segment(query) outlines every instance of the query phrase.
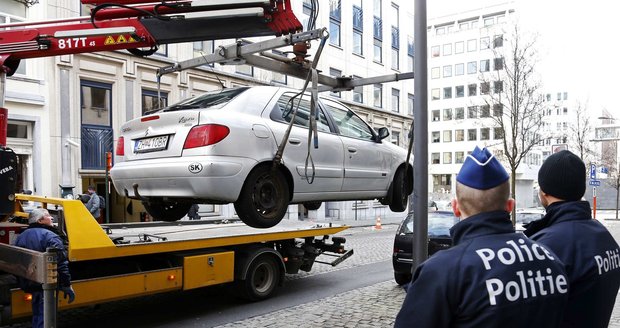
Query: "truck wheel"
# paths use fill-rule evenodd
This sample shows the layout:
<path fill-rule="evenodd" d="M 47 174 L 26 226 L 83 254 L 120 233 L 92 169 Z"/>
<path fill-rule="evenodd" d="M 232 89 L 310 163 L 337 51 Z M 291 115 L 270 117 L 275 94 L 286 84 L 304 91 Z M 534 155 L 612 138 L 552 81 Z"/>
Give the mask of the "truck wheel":
<path fill-rule="evenodd" d="M 392 200 L 390 206 L 390 210 L 394 212 L 402 212 L 406 210 L 408 201 L 408 196 L 405 169 L 399 168 L 396 173 L 393 181 L 392 190 Z"/>
<path fill-rule="evenodd" d="M 308 210 L 318 210 L 321 206 L 322 202 L 317 201 L 315 202 L 309 202 L 303 203 L 304 207 Z"/>
<path fill-rule="evenodd" d="M 234 204 L 235 210 L 242 221 L 249 226 L 256 228 L 269 228 L 275 226 L 281 221 L 285 214 L 288 206 L 289 194 L 289 187 L 283 175 L 280 171 L 272 169 L 270 166 L 263 166 L 257 168 L 250 173 L 245 181 L 238 199 Z"/>
<path fill-rule="evenodd" d="M 408 283 L 411 282 L 412 278 L 412 274 L 394 272 L 394 276 L 395 282 L 399 285 L 403 285 Z"/>
<path fill-rule="evenodd" d="M 155 221 L 177 221 L 186 215 L 190 208 L 191 204 L 172 202 L 157 201 L 153 201 L 149 202 L 143 201 L 142 203 L 149 215 L 152 216 Z"/>
<path fill-rule="evenodd" d="M 271 296 L 279 283 L 280 277 L 281 276 L 280 267 L 272 256 L 259 256 L 249 266 L 245 280 L 238 281 L 238 286 L 241 296 L 246 299 L 252 301 L 257 301 L 265 299 Z"/>

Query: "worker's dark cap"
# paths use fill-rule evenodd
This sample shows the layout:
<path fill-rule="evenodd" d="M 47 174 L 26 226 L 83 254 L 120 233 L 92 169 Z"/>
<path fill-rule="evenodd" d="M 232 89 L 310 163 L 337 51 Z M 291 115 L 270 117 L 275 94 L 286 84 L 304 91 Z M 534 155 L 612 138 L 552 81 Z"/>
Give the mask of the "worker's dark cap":
<path fill-rule="evenodd" d="M 494 155 L 485 148 L 481 149 L 476 146 L 472 153 L 466 158 L 456 178 L 458 182 L 469 187 L 480 190 L 485 190 L 493 188 L 507 181 L 509 177 L 508 173 Z"/>
<path fill-rule="evenodd" d="M 585 193 L 586 185 L 586 177 L 585 164 L 578 156 L 567 150 L 563 150 L 548 157 L 543 163 L 538 173 L 538 183 L 542 191 L 559 199 L 571 201 L 576 201 L 581 199 Z"/>

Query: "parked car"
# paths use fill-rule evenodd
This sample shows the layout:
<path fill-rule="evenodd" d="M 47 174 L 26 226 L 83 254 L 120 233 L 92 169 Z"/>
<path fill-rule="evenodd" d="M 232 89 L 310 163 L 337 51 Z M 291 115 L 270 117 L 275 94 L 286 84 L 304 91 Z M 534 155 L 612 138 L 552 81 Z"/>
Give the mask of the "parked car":
<path fill-rule="evenodd" d="M 525 230 L 524 225 L 529 223 L 543 218 L 545 214 L 545 210 L 537 208 L 529 208 L 527 209 L 517 209 L 516 214 L 516 223 L 515 230 L 519 232 Z"/>
<path fill-rule="evenodd" d="M 402 285 L 411 281 L 412 277 L 411 273 L 412 259 L 412 246 L 414 230 L 413 229 L 413 213 L 409 213 L 401 223 L 398 228 L 395 236 L 393 254 L 392 260 L 395 280 L 397 284 Z M 449 230 L 455 224 L 460 220 L 455 216 L 453 212 L 447 211 L 428 211 L 428 255 L 429 257 L 439 251 L 452 247 L 452 241 Z"/>
<path fill-rule="evenodd" d="M 338 101 L 321 97 L 316 115 L 317 145 L 313 139 L 309 146 L 310 96 L 300 97 L 297 90 L 279 87 L 258 86 L 223 89 L 186 100 L 127 122 L 122 126 L 117 144 L 115 162 L 110 174 L 116 190 L 121 194 L 141 200 L 147 212 L 156 220 L 174 221 L 184 217 L 192 203 L 213 204 L 234 203 L 235 210 L 242 221 L 251 227 L 264 228 L 275 226 L 283 218 L 289 204 L 302 203 L 310 210 L 318 209 L 322 202 L 331 201 L 377 199 L 396 212 L 404 212 L 413 183 L 411 163 L 405 164 L 407 151 L 385 139 L 390 134 L 385 126 L 376 131 L 350 109 Z M 287 139 L 280 163 L 274 164 L 274 159 L 292 119 L 294 123 Z"/>

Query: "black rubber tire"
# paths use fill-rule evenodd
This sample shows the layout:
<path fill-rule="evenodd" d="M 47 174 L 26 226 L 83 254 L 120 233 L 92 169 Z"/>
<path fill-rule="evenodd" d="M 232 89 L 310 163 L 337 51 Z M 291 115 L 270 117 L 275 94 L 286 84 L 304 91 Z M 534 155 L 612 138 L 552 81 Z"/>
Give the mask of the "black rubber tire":
<path fill-rule="evenodd" d="M 309 202 L 303 203 L 304 207 L 308 210 L 317 210 L 321 207 L 322 203 L 323 202 L 317 201 L 315 202 Z"/>
<path fill-rule="evenodd" d="M 390 206 L 390 210 L 394 212 L 402 212 L 406 210 L 408 203 L 408 188 L 407 186 L 405 170 L 401 168 L 399 168 L 396 173 L 393 181 L 392 190 L 392 194 Z"/>
<path fill-rule="evenodd" d="M 192 204 L 186 203 L 169 202 L 159 201 L 161 202 L 153 201 L 148 202 L 144 201 L 142 203 L 148 213 L 153 219 L 155 221 L 169 221 L 167 222 L 177 221 L 185 216 L 188 212 L 191 205 Z"/>
<path fill-rule="evenodd" d="M 253 260 L 249 266 L 245 280 L 238 281 L 237 285 L 240 296 L 250 301 L 258 301 L 266 299 L 272 296 L 280 282 L 281 273 L 281 269 L 273 256 L 269 255 L 262 255 Z"/>
<path fill-rule="evenodd" d="M 401 286 L 411 282 L 412 278 L 412 274 L 394 272 L 394 278 L 396 283 Z"/>
<path fill-rule="evenodd" d="M 263 166 L 255 169 L 249 174 L 245 181 L 238 199 L 234 204 L 235 210 L 242 221 L 247 225 L 256 228 L 269 228 L 278 224 L 282 219 L 286 213 L 289 202 L 289 187 L 282 173 L 267 166 Z"/>

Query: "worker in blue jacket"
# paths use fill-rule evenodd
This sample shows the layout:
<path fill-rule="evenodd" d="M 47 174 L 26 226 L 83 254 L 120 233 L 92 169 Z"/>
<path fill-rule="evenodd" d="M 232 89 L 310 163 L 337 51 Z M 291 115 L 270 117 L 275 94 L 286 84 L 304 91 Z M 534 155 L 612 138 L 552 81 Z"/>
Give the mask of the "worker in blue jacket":
<path fill-rule="evenodd" d="M 28 220 L 30 226 L 18 236 L 14 245 L 16 246 L 40 252 L 44 252 L 49 248 L 55 248 L 59 250 L 57 254 L 58 287 L 64 294 L 65 298 L 69 297 L 68 303 L 74 302 L 75 294 L 71 286 L 71 277 L 69 272 L 67 256 L 63 243 L 52 223 L 52 217 L 46 209 L 38 208 L 30 212 Z M 18 277 L 19 286 L 26 292 L 32 294 L 32 327 L 36 328 L 43 327 L 43 311 L 44 309 L 42 285 L 24 278 Z"/>
<path fill-rule="evenodd" d="M 416 268 L 404 302 L 395 322 L 395 327 L 555 327 L 559 325 L 568 297 L 569 285 L 563 266 L 554 253 L 543 246 L 514 231 L 509 213 L 514 205 L 514 200 L 510 199 L 509 176 L 499 161 L 486 149 L 476 147 L 464 162 L 456 180 L 456 198 L 452 203 L 454 213 L 461 219 L 450 231 L 455 247 L 439 252 Z"/>
<path fill-rule="evenodd" d="M 542 204 L 546 209 L 546 214 L 542 219 L 530 223 L 524 233 L 532 239 L 543 244 L 554 252 L 565 265 L 570 285 L 569 300 L 561 327 L 604 327 L 608 326 L 620 285 L 620 250 L 618 244 L 606 228 L 599 222 L 592 219 L 590 203 L 582 200 L 586 186 L 586 168 L 581 158 L 566 150 L 553 154 L 547 158 L 538 172 L 539 196 Z"/>

